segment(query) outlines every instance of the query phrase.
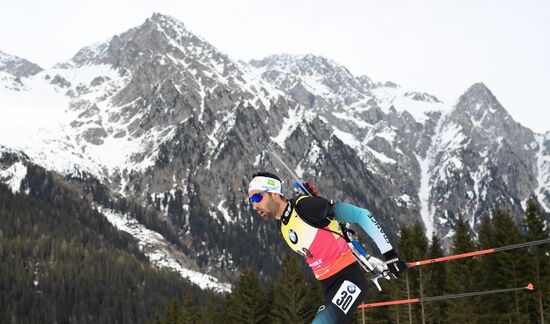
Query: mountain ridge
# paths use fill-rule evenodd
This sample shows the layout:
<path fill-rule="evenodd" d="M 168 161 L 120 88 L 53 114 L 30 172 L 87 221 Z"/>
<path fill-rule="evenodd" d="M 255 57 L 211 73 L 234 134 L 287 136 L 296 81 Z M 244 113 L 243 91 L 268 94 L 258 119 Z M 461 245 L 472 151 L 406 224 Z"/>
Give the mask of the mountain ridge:
<path fill-rule="evenodd" d="M 246 187 L 253 170 L 267 169 L 279 172 L 285 181 L 285 192 L 291 192 L 291 180 L 265 151 L 265 144 L 274 141 L 280 146 L 284 160 L 303 177 L 312 181 L 325 196 L 365 206 L 375 213 L 394 242 L 399 225 L 422 221 L 430 238 L 432 230 L 445 239 L 451 236 L 453 225 L 460 213 L 467 215 L 472 231 L 477 230 L 481 214 L 500 206 L 510 208 L 519 221 L 525 200 L 534 193 L 547 210 L 550 205 L 550 137 L 535 133 L 515 122 L 485 85 L 478 82 L 465 91 L 453 107 L 430 94 L 406 89 L 392 82 L 375 82 L 367 76 L 355 76 L 345 67 L 329 59 L 314 55 L 275 55 L 248 63 L 235 61 L 186 29 L 184 24 L 162 14 L 155 14 L 141 25 L 111 38 L 106 42 L 83 48 L 70 60 L 21 80 L 23 90 L 16 91 L 0 84 L 0 89 L 10 100 L 20 95 L 39 98 L 46 91 L 54 101 L 47 98 L 28 104 L 0 103 L 4 115 L 18 119 L 22 127 L 15 136 L 0 132 L 1 144 L 22 150 L 31 161 L 69 178 L 93 178 L 111 194 L 151 209 L 174 230 L 187 258 L 204 272 L 230 282 L 239 268 L 249 265 L 268 275 L 276 272 L 284 246 L 279 242 L 273 224 L 260 222 L 246 202 Z M 13 113 L 24 106 L 32 112 L 44 111 L 43 103 L 53 101 L 52 120 L 24 127 L 28 115 Z M 135 215 L 112 209 L 124 216 L 129 225 Z"/>
<path fill-rule="evenodd" d="M 40 66 L 27 60 L 23 58 L 5 53 L 0 50 L 0 70 L 8 73 L 14 76 L 19 78 L 24 77 L 28 77 L 36 74 L 43 70 Z"/>

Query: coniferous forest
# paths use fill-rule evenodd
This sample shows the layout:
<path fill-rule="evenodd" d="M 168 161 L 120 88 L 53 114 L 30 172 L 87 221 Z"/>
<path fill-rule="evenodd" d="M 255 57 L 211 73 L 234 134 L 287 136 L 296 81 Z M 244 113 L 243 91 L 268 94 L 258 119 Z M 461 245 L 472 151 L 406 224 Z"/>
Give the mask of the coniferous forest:
<path fill-rule="evenodd" d="M 0 323 L 309 323 L 314 316 L 323 296 L 322 290 L 298 256 L 290 253 L 283 258 L 282 269 L 277 278 L 263 278 L 251 268 L 243 269 L 232 293 L 223 295 L 201 290 L 169 271 L 157 269 L 150 265 L 131 237 L 113 228 L 99 213 L 69 194 L 55 191 L 42 178 L 41 193 L 14 194 L 4 185 L 0 185 Z M 372 302 L 444 295 L 524 286 L 533 282 L 535 290 L 402 305 L 371 308 L 356 312 L 356 323 L 377 323 L 550 323 L 550 246 L 546 244 L 526 248 L 412 268 L 400 280 L 382 281 L 383 292 L 379 292 L 371 284 L 366 302 Z M 498 209 L 484 216 L 479 233 L 475 237 L 462 217 L 457 220 L 449 252 L 454 254 L 544 239 L 549 236 L 541 208 L 535 200 L 529 200 L 523 223 L 516 224 L 507 210 Z M 404 260 L 411 261 L 439 257 L 445 254 L 438 236 L 427 239 L 421 223 L 401 228 L 398 249 Z M 45 193 L 50 193 L 48 199 L 39 199 Z"/>
<path fill-rule="evenodd" d="M 150 265 L 131 237 L 114 229 L 102 215 L 87 206 L 72 199 L 70 195 L 56 195 L 59 205 L 65 205 L 63 209 L 29 195 L 20 194 L 14 195 L 4 184 L 0 185 L 0 323 L 147 323 L 158 311 L 162 311 L 171 299 L 183 299 L 187 294 L 206 295 L 197 287 L 193 286 L 175 273 L 157 269 Z"/>
<path fill-rule="evenodd" d="M 402 279 L 381 280 L 383 291 L 379 293 L 374 285 L 369 286 L 369 292 L 365 303 L 426 297 L 509 288 L 524 287 L 532 283 L 535 289 L 473 297 L 371 308 L 356 311 L 355 323 L 550 323 L 550 244 L 545 244 L 525 248 L 410 268 Z M 303 266 L 300 258 L 292 253 L 285 256 L 279 278 L 264 283 L 252 269 L 244 269 L 232 294 L 227 295 L 221 303 L 215 303 L 210 299 L 199 308 L 191 300 L 172 301 L 161 316 L 155 319 L 154 323 L 170 324 L 181 323 L 309 323 L 313 318 L 322 299 L 322 289 Z M 454 235 L 451 242 L 450 253 L 456 254 L 545 239 L 550 237 L 540 207 L 536 201 L 529 199 L 524 222 L 516 225 L 508 211 L 500 209 L 484 216 L 481 230 L 476 240 L 462 217 L 456 222 Z M 408 227 L 401 227 L 398 247 L 401 256 L 408 261 L 414 261 L 445 256 L 439 238 L 435 235 L 428 241 L 421 223 Z"/>

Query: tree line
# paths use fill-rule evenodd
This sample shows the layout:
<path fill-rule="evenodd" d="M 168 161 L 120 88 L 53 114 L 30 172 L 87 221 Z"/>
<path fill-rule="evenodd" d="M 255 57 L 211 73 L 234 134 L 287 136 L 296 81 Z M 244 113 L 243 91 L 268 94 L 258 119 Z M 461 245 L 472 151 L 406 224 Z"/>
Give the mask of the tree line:
<path fill-rule="evenodd" d="M 56 180 L 39 169 L 30 168 L 26 180 L 29 194 L 14 194 L 4 185 L 0 183 L 0 323 L 279 323 L 283 322 L 308 323 L 314 317 L 323 296 L 322 290 L 302 261 L 292 253 L 284 256 L 280 273 L 272 277 L 273 270 L 259 273 L 251 268 L 242 269 L 232 293 L 223 295 L 202 291 L 174 273 L 152 267 L 129 235 L 118 231 L 84 199 L 74 192 L 56 184 Z M 369 302 L 433 296 L 523 286 L 533 282 L 535 290 L 418 304 L 373 308 L 356 314 L 356 321 L 361 323 L 363 314 L 367 323 L 484 323 L 490 320 L 499 323 L 542 323 L 550 321 L 550 250 L 548 244 L 528 248 L 409 269 L 404 277 L 398 280 L 382 281 L 382 293 L 371 286 L 365 302 Z M 456 221 L 449 253 L 454 254 L 548 238 L 549 234 L 540 205 L 534 200 L 528 200 L 525 219 L 519 224 L 515 223 L 509 211 L 498 209 L 483 216 L 480 230 L 474 235 L 463 217 Z M 408 227 L 401 227 L 398 248 L 401 256 L 408 261 L 444 256 L 439 238 L 435 235 L 428 241 L 421 223 Z M 139 208 L 128 205 L 128 210 L 140 214 Z"/>
<path fill-rule="evenodd" d="M 148 323 L 160 312 L 171 299 L 183 299 L 186 295 L 201 296 L 207 294 L 172 271 L 155 269 L 139 250 L 134 239 L 127 234 L 116 230 L 101 214 L 91 208 L 84 199 L 77 200 L 73 195 L 52 194 L 52 203 L 33 194 L 13 194 L 7 186 L 0 184 L 0 323 Z M 50 186 L 43 183 L 44 190 Z M 51 192 L 58 193 L 59 187 Z"/>
<path fill-rule="evenodd" d="M 416 298 L 526 286 L 530 282 L 536 287 L 534 291 L 524 291 L 420 303 L 372 308 L 356 311 L 354 323 L 395 323 L 550 323 L 550 246 L 546 244 L 526 248 L 411 268 L 399 279 L 381 280 L 382 293 L 371 284 L 365 303 L 372 302 Z M 285 256 L 281 273 L 275 280 L 261 281 L 262 275 L 249 268 L 242 271 L 233 292 L 213 301 L 202 302 L 188 298 L 184 301 L 172 300 L 162 315 L 154 319 L 154 324 L 201 323 L 310 323 L 322 301 L 323 294 L 320 285 L 315 281 L 299 259 L 292 253 Z M 462 216 L 457 219 L 450 245 L 449 254 L 457 254 L 549 238 L 549 234 L 540 205 L 531 198 L 527 203 L 526 215 L 522 223 L 516 225 L 509 211 L 502 209 L 483 215 L 480 229 L 476 237 Z M 398 248 L 403 259 L 411 261 L 445 256 L 440 239 L 433 234 L 429 241 L 420 222 L 409 227 L 401 226 Z"/>

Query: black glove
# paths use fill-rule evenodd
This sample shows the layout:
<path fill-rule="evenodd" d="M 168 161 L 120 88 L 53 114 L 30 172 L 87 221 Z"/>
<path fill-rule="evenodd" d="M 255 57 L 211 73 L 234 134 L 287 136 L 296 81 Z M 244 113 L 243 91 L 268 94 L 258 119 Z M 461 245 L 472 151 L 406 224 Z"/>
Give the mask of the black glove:
<path fill-rule="evenodd" d="M 389 271 L 396 277 L 400 277 L 401 273 L 405 271 L 406 271 L 407 267 L 406 263 L 400 259 L 397 253 L 394 249 L 393 249 L 383 253 L 383 255 L 387 261 L 385 262 L 387 266 Z"/>

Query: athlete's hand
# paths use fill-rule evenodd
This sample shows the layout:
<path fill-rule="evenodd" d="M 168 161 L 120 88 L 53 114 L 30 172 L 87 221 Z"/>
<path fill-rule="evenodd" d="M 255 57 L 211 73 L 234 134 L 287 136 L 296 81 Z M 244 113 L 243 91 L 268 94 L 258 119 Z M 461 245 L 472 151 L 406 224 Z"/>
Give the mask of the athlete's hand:
<path fill-rule="evenodd" d="M 388 251 L 383 254 L 386 260 L 386 264 L 389 271 L 396 277 L 400 277 L 401 273 L 405 272 L 407 268 L 407 267 L 406 263 L 400 259 L 396 251 L 392 249 Z"/>

